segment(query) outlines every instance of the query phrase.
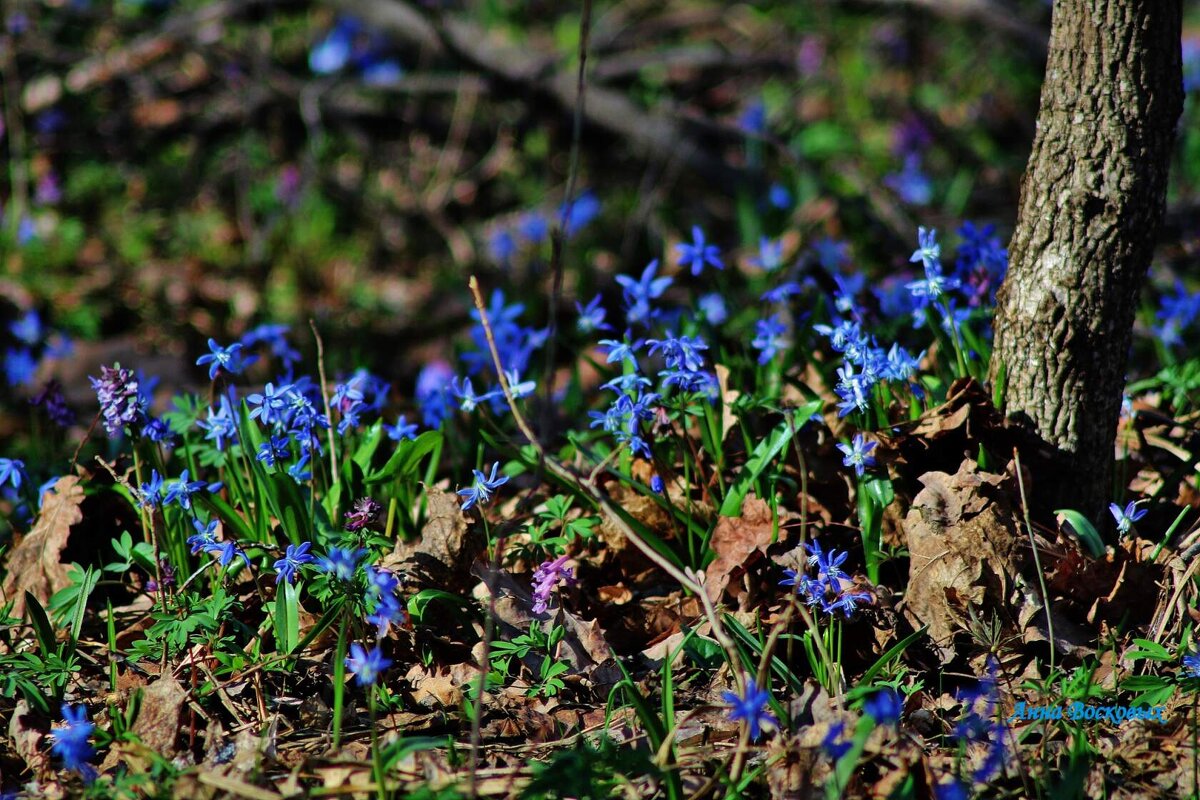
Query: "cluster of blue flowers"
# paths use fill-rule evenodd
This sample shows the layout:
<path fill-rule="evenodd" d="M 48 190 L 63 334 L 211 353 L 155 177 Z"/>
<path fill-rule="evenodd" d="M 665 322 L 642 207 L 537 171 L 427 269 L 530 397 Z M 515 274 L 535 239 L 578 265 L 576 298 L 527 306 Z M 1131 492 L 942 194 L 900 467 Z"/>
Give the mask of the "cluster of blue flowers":
<path fill-rule="evenodd" d="M 795 587 L 795 591 L 808 606 L 820 608 L 824 613 L 831 614 L 841 611 L 844 617 L 850 618 L 857 609 L 859 604 L 872 602 L 872 596 L 869 592 L 855 590 L 855 585 L 841 568 L 849 553 L 832 550 L 826 554 L 817 541 L 803 545 L 808 553 L 807 565 L 816 568 L 816 577 L 794 570 L 785 570 L 785 579 L 779 583 Z"/>
<path fill-rule="evenodd" d="M 320 75 L 332 75 L 349 68 L 357 72 L 368 86 L 383 86 L 393 84 L 403 77 L 404 71 L 397 60 L 388 55 L 388 40 L 376 31 L 369 30 L 359 19 L 343 16 L 337 19 L 333 27 L 314 45 L 309 55 L 309 66 L 314 73 Z"/>
<path fill-rule="evenodd" d="M 933 195 L 932 181 L 923 168 L 923 159 L 933 140 L 929 132 L 922 122 L 913 115 L 895 126 L 893 140 L 893 154 L 901 160 L 903 165 L 901 171 L 884 176 L 884 184 L 893 190 L 904 203 L 917 206 L 924 206 L 931 202 Z"/>
<path fill-rule="evenodd" d="M 558 206 L 555 217 L 550 217 L 546 212 L 536 209 L 528 211 L 511 220 L 493 225 L 487 239 L 489 255 L 494 262 L 501 266 L 509 266 L 516 255 L 523 251 L 534 253 L 548 241 L 552 222 L 561 224 L 564 236 L 568 238 L 574 237 L 598 217 L 602 209 L 600 201 L 594 192 L 585 189 L 570 203 L 564 202 Z"/>
<path fill-rule="evenodd" d="M 8 331 L 13 339 L 13 344 L 5 349 L 3 357 L 3 369 L 6 382 L 11 388 L 32 386 L 41 364 L 46 361 L 63 358 L 70 355 L 74 346 L 66 334 L 47 328 L 36 309 L 30 309 L 8 325 Z"/>

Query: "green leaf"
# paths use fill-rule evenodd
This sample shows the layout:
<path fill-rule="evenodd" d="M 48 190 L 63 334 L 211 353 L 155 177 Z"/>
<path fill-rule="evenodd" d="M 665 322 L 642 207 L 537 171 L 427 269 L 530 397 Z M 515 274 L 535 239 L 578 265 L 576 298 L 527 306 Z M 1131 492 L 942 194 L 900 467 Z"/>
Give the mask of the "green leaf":
<path fill-rule="evenodd" d="M 1134 639 L 1133 641 L 1138 647 L 1125 653 L 1125 657 L 1132 661 L 1136 661 L 1140 659 L 1149 659 L 1153 661 L 1174 661 L 1175 657 L 1171 655 L 1171 651 L 1157 642 L 1153 642 L 1148 639 Z"/>
<path fill-rule="evenodd" d="M 926 625 L 913 632 L 886 651 L 876 661 L 863 675 L 859 682 L 859 686 L 870 686 L 876 677 L 888 663 L 899 656 L 910 645 L 926 633 L 929 625 Z"/>
<path fill-rule="evenodd" d="M 290 654 L 296 647 L 299 641 L 299 608 L 297 587 L 289 581 L 285 581 L 280 584 L 276 597 L 275 619 L 274 620 L 276 637 L 281 651 L 286 654 Z"/>
<path fill-rule="evenodd" d="M 1081 513 L 1072 509 L 1059 509 L 1054 512 L 1059 518 L 1060 522 L 1065 521 L 1069 523 L 1088 549 L 1093 558 L 1100 558 L 1105 555 L 1106 549 L 1102 537 L 1090 521 Z"/>
<path fill-rule="evenodd" d="M 442 433 L 438 431 L 425 431 L 414 440 L 404 440 L 398 444 L 395 451 L 380 471 L 366 475 L 364 479 L 366 484 L 378 484 L 397 478 L 411 478 L 417 474 L 422 459 L 439 447 L 442 441 Z M 364 465 L 363 472 L 367 471 Z"/>
<path fill-rule="evenodd" d="M 42 653 L 44 657 L 57 652 L 57 643 L 55 634 L 49 618 L 45 610 L 35 596 L 25 591 L 26 611 Z"/>
<path fill-rule="evenodd" d="M 733 517 L 740 515 L 742 506 L 746 497 L 755 483 L 780 454 L 791 439 L 794 430 L 798 430 L 809 417 L 821 409 L 821 401 L 813 401 L 793 411 L 793 419 L 785 419 L 773 430 L 769 436 L 758 444 L 737 477 L 731 485 L 719 510 L 720 516 Z"/>
<path fill-rule="evenodd" d="M 309 508 L 295 480 L 285 473 L 276 473 L 268 477 L 272 483 L 278 506 L 278 518 L 285 534 L 292 544 L 298 544 L 310 538 L 313 527 L 309 514 Z"/>
<path fill-rule="evenodd" d="M 472 603 L 461 597 L 445 591 L 433 589 L 425 589 L 417 593 L 408 599 L 407 606 L 409 617 L 414 621 L 419 622 L 423 620 L 427 607 L 436 600 L 465 611 L 469 613 L 474 612 L 475 608 Z"/>

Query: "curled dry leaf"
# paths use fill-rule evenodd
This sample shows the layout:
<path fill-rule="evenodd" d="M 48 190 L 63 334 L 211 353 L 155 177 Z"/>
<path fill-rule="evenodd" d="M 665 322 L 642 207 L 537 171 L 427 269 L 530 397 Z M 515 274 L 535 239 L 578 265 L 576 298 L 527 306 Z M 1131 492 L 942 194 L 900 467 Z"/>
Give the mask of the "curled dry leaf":
<path fill-rule="evenodd" d="M 952 639 L 967 616 L 967 605 L 990 610 L 1008 608 L 1007 602 L 1018 577 L 1017 551 L 1021 541 L 1014 514 L 1001 487 L 1005 476 L 978 472 L 975 463 L 967 458 L 954 476 L 941 472 L 927 473 L 920 478 L 925 488 L 918 493 L 902 525 L 911 557 L 905 612 L 915 625 L 928 624 L 930 636 L 945 658 L 953 657 Z"/>
<path fill-rule="evenodd" d="M 419 539 L 412 541 L 398 541 L 392 553 L 385 557 L 379 565 L 381 568 L 399 572 L 415 579 L 416 583 L 443 589 L 451 579 L 465 574 L 482 542 L 471 536 L 467 520 L 461 509 L 460 501 L 456 494 L 429 485 L 426 489 L 427 497 L 427 519 Z"/>
<path fill-rule="evenodd" d="M 85 496 L 77 476 L 66 476 L 59 479 L 51 490 L 44 494 L 42 511 L 29 534 L 21 538 L 9 553 L 7 561 L 7 575 L 0 589 L 0 605 L 12 600 L 14 604 L 11 615 L 18 618 L 23 616 L 25 608 L 24 594 L 27 590 L 45 606 L 54 593 L 69 585 L 68 566 L 59 560 L 70 534 L 71 527 L 82 521 L 81 504 Z"/>

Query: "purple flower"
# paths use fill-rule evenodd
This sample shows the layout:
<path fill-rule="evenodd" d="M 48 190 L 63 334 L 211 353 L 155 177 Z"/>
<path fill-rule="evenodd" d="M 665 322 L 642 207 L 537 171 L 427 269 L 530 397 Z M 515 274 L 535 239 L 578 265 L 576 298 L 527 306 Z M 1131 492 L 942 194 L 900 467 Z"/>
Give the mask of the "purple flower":
<path fill-rule="evenodd" d="M 118 363 L 111 368 L 102 365 L 100 378 L 88 377 L 97 395 L 105 428 L 111 438 L 119 436 L 126 427 L 135 427 L 144 421 L 148 403 L 140 396 L 138 381 L 131 370 L 124 369 Z"/>
<path fill-rule="evenodd" d="M 350 649 L 352 654 L 345 659 L 345 665 L 355 676 L 358 686 L 369 686 L 375 684 L 381 674 L 391 665 L 392 661 L 384 657 L 380 648 L 376 647 L 368 652 L 361 644 L 353 643 Z"/>
<path fill-rule="evenodd" d="M 745 695 L 740 696 L 732 692 L 725 692 L 723 696 L 725 701 L 732 706 L 728 716 L 731 721 L 744 720 L 748 728 L 751 741 L 759 739 L 763 725 L 778 726 L 777 719 L 767 710 L 770 700 L 770 694 L 766 690 L 758 688 L 753 678 L 745 677 Z"/>
<path fill-rule="evenodd" d="M 534 601 L 532 609 L 534 614 L 541 614 L 547 612 L 549 599 L 552 592 L 561 581 L 570 585 L 575 582 L 573 569 L 565 567 L 568 556 L 564 555 L 555 559 L 546 561 L 535 570 L 533 577 L 533 593 Z"/>
<path fill-rule="evenodd" d="M 356 532 L 374 524 L 378 521 L 382 508 L 381 504 L 369 497 L 364 497 L 356 500 L 351 511 L 345 513 L 345 529 L 352 532 Z"/>
<path fill-rule="evenodd" d="M 707 243 L 702 229 L 698 226 L 692 226 L 693 243 L 682 243 L 675 246 L 679 256 L 679 265 L 690 268 L 692 276 L 699 276 L 706 264 L 718 269 L 723 269 L 724 265 L 722 261 L 717 247 Z"/>
<path fill-rule="evenodd" d="M 43 408 L 50 421 L 60 427 L 68 427 L 75 421 L 75 416 L 68 406 L 61 387 L 57 380 L 51 379 L 44 386 L 40 392 L 31 399 L 30 404 Z"/>

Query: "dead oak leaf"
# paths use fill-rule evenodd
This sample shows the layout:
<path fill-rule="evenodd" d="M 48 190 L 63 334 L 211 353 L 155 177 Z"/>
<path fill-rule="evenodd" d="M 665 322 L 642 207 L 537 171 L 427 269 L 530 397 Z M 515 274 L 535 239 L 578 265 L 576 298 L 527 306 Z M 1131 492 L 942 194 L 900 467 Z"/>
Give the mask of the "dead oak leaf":
<path fill-rule="evenodd" d="M 715 602 L 719 600 L 734 574 L 754 559 L 756 553 L 761 554 L 775 541 L 777 532 L 782 535 L 784 522 L 792 516 L 781 511 L 777 518 L 765 501 L 751 495 L 745 500 L 740 517 L 720 517 L 710 540 L 710 548 L 718 555 L 705 571 L 705 586 L 710 598 Z"/>
<path fill-rule="evenodd" d="M 24 616 L 26 591 L 44 605 L 53 594 L 69 585 L 68 566 L 60 562 L 61 554 L 67 543 L 72 526 L 82 521 L 83 517 L 80 506 L 84 498 L 84 492 L 77 476 L 63 476 L 43 497 L 42 511 L 29 534 L 20 539 L 9 554 L 7 566 L 8 573 L 0 589 L 0 605 L 12 600 L 14 604 L 11 615 L 18 618 Z"/>

